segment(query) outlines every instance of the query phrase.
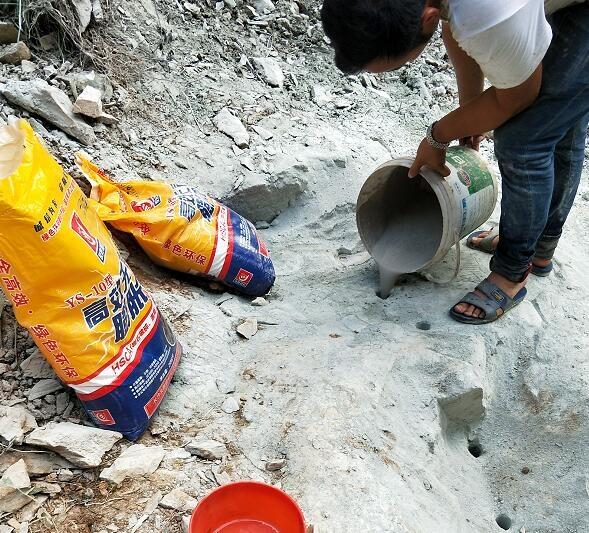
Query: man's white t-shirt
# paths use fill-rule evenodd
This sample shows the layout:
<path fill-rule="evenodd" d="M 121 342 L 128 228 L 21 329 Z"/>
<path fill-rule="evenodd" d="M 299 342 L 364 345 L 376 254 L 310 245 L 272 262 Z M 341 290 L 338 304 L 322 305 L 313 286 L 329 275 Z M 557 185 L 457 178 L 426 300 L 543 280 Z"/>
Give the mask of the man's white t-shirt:
<path fill-rule="evenodd" d="M 550 44 L 552 37 L 551 28 L 546 19 L 546 15 L 569 5 L 586 1 L 584 0 L 446 0 L 447 17 L 452 33 L 461 48 L 478 63 L 485 76 L 492 85 L 500 89 L 513 88 L 527 80 L 540 64 Z"/>

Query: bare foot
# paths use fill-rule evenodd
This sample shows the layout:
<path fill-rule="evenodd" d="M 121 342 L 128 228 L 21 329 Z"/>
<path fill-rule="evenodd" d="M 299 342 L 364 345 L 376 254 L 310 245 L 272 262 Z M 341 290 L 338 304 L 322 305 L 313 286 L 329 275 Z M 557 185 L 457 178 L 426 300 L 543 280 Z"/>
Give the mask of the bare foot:
<path fill-rule="evenodd" d="M 526 281 L 519 283 L 515 283 L 508 280 L 495 272 L 491 272 L 487 279 L 496 285 L 506 293 L 511 299 L 525 286 Z M 485 312 L 477 307 L 470 304 L 460 303 L 453 308 L 458 313 L 469 317 L 480 318 L 484 318 Z M 476 289 L 474 292 L 485 299 L 486 296 Z M 498 309 L 497 316 L 501 316 L 503 313 L 502 309 Z"/>

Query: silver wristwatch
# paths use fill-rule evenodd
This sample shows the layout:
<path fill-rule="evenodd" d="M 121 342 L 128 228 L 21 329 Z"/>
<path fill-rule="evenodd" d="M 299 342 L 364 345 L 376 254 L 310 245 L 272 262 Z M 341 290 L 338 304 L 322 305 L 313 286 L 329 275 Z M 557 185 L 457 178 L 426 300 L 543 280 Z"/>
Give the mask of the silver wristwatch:
<path fill-rule="evenodd" d="M 437 122 L 438 121 L 434 121 L 427 129 L 426 138 L 429 144 L 436 149 L 445 150 L 449 147 L 451 143 L 443 143 L 436 140 L 433 136 L 433 130 Z"/>

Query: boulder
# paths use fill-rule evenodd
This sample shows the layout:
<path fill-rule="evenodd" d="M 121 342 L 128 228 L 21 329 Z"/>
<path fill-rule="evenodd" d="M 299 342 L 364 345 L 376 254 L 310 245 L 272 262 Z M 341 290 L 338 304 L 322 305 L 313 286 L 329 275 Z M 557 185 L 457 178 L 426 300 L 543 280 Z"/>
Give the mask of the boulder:
<path fill-rule="evenodd" d="M 257 57 L 252 60 L 255 67 L 266 82 L 273 87 L 282 88 L 284 83 L 284 75 L 282 69 L 279 64 L 278 61 L 272 58 L 267 58 Z"/>
<path fill-rule="evenodd" d="M 189 512 L 195 509 L 197 504 L 197 500 L 181 490 L 176 488 L 164 496 L 159 503 L 160 506 L 167 509 L 172 509 L 181 512 Z"/>
<path fill-rule="evenodd" d="M 8 80 L 0 86 L 0 93 L 10 102 L 26 110 L 43 118 L 85 145 L 91 144 L 95 139 L 93 128 L 73 113 L 73 105 L 66 94 L 56 87 L 49 85 L 45 80 L 36 79 L 31 81 Z"/>
<path fill-rule="evenodd" d="M 31 60 L 31 53 L 26 43 L 20 41 L 15 43 L 10 44 L 0 49 L 0 62 L 5 63 L 17 65 L 20 64 L 24 60 Z"/>
<path fill-rule="evenodd" d="M 35 419 L 24 407 L 18 406 L 9 407 L 7 406 L 0 406 L 0 439 L 12 444 L 21 445 L 26 434 L 38 427 Z"/>
<path fill-rule="evenodd" d="M 100 475 L 100 478 L 118 484 L 128 478 L 134 478 L 153 473 L 159 466 L 165 455 L 165 450 L 160 446 L 147 447 L 141 444 L 135 444 L 126 449 L 114 462 L 111 466 L 103 470 Z"/>
<path fill-rule="evenodd" d="M 54 379 L 43 379 L 35 384 L 29 391 L 28 396 L 29 401 L 32 401 L 36 399 L 42 398 L 57 391 L 61 391 L 63 388 L 61 384 L 58 380 Z"/>
<path fill-rule="evenodd" d="M 98 118 L 103 114 L 101 97 L 102 99 L 101 91 L 91 86 L 86 86 L 85 88 L 75 101 L 73 109 L 75 113 L 81 114 L 93 118 Z"/>
<path fill-rule="evenodd" d="M 121 433 L 66 422 L 58 423 L 53 422 L 35 430 L 26 438 L 26 443 L 48 449 L 56 452 L 75 465 L 81 468 L 93 468 L 99 466 L 105 453 L 109 451 L 122 437 Z"/>
<path fill-rule="evenodd" d="M 250 172 L 246 174 L 244 180 L 237 189 L 233 190 L 220 199 L 224 203 L 245 217 L 251 220 L 271 222 L 282 212 L 292 205 L 302 193 L 306 191 L 308 184 L 306 175 L 311 168 L 305 163 L 287 156 L 284 160 L 279 160 L 272 175 Z"/>
<path fill-rule="evenodd" d="M 193 441 L 185 446 L 186 450 L 192 454 L 204 459 L 211 460 L 216 460 L 221 459 L 229 452 L 224 444 L 214 440 L 208 440 L 204 441 Z"/>
<path fill-rule="evenodd" d="M 216 116 L 214 119 L 214 123 L 218 129 L 220 131 L 234 140 L 235 144 L 240 148 L 247 148 L 249 145 L 250 136 L 240 119 L 231 113 L 228 108 L 223 108 Z"/>

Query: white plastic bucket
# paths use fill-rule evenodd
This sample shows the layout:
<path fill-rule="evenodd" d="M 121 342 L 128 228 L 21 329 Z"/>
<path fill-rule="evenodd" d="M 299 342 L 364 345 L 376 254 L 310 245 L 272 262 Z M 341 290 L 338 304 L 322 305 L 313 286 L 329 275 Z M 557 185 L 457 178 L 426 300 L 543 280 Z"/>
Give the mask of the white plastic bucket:
<path fill-rule="evenodd" d="M 454 244 L 487 221 L 493 212 L 497 200 L 498 188 L 495 175 L 476 151 L 463 147 L 452 147 L 447 150 L 446 163 L 452 173 L 445 178 L 430 170 L 424 168 L 419 177 L 408 179 L 408 170 L 414 161 L 409 158 L 396 159 L 381 165 L 366 181 L 359 194 L 356 212 L 358 230 L 363 243 L 378 265 L 381 276 L 381 297 L 387 297 L 397 276 L 401 274 L 421 271 L 443 259 Z"/>

